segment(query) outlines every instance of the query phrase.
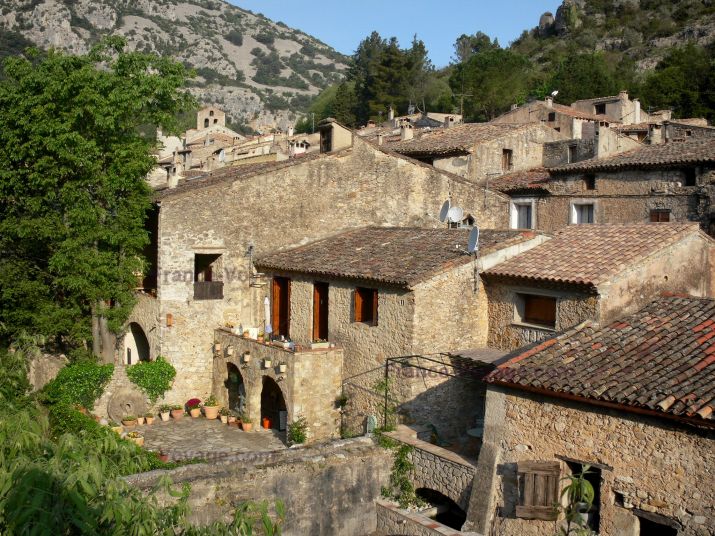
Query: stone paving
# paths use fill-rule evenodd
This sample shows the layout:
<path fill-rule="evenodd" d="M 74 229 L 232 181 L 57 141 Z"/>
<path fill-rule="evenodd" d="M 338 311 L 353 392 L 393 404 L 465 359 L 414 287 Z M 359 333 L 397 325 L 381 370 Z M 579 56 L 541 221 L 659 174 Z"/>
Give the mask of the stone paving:
<path fill-rule="evenodd" d="M 285 449 L 285 433 L 274 430 L 266 430 L 254 427 L 251 432 L 246 432 L 236 427 L 225 425 L 219 420 L 208 420 L 203 417 L 194 418 L 186 416 L 177 421 L 173 419 L 163 423 L 159 418 L 151 425 L 142 425 L 124 429 L 128 431 L 138 431 L 145 437 L 144 447 L 149 450 L 160 452 L 169 455 L 169 460 L 176 461 L 197 458 L 206 460 L 219 459 L 236 454 L 273 451 Z"/>

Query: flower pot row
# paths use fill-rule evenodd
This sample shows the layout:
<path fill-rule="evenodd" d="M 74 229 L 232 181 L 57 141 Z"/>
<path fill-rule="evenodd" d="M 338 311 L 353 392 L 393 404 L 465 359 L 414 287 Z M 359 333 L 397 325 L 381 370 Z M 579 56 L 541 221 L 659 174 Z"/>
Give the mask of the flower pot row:
<path fill-rule="evenodd" d="M 143 416 L 136 417 L 132 415 L 123 417 L 121 421 L 123 426 L 131 427 L 144 424 L 151 425 L 155 422 L 155 418 L 153 414 L 148 413 Z"/>

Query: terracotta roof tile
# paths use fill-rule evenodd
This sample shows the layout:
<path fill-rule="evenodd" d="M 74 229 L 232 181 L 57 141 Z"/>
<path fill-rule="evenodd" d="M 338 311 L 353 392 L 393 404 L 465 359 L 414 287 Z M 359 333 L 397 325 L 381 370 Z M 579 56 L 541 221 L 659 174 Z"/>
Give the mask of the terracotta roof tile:
<path fill-rule="evenodd" d="M 549 172 L 544 168 L 535 168 L 530 170 L 521 171 L 505 174 L 490 180 L 488 186 L 491 189 L 503 192 L 512 192 L 522 190 L 535 189 L 539 189 L 543 188 L 550 178 Z"/>
<path fill-rule="evenodd" d="M 541 245 L 518 256 L 497 265 L 485 272 L 485 276 L 499 276 L 596 287 L 628 266 L 673 243 L 689 233 L 698 233 L 698 223 L 638 223 L 634 224 L 593 224 L 571 225 L 555 233 L 554 238 Z"/>
<path fill-rule="evenodd" d="M 535 345 L 517 351 L 486 378 L 487 382 L 537 388 L 578 397 L 660 412 L 676 416 L 714 420 L 715 396 L 715 300 L 702 298 L 664 297 L 655 301 L 637 313 L 600 328 L 592 324 L 578 326 Z"/>
<path fill-rule="evenodd" d="M 548 169 L 552 173 L 567 173 L 581 171 L 604 171 L 631 168 L 649 168 L 666 167 L 678 165 L 687 165 L 715 163 L 715 138 L 694 138 L 683 141 L 673 141 L 665 144 L 645 146 L 610 157 L 599 159 L 591 159 Z"/>
<path fill-rule="evenodd" d="M 441 271 L 470 262 L 473 257 L 466 252 L 469 229 L 436 229 L 381 227 L 368 227 L 350 231 L 302 246 L 264 256 L 254 262 L 256 267 L 263 271 L 289 272 L 311 274 L 333 278 L 372 281 L 407 287 L 424 280 Z M 483 230 L 480 236 L 480 251 L 482 255 L 533 238 L 535 233 L 513 230 Z"/>

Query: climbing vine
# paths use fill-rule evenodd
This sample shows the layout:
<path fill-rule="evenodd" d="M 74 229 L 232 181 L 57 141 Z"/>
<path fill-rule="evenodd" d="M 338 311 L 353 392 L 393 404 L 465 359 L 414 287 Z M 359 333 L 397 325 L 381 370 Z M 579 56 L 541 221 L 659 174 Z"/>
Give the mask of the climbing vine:
<path fill-rule="evenodd" d="M 394 457 L 392 469 L 389 480 L 389 486 L 382 487 L 382 495 L 387 498 L 397 501 L 401 508 L 406 508 L 417 505 L 422 505 L 423 501 L 416 495 L 414 486 L 410 478 L 410 475 L 414 469 L 414 465 L 410 459 L 410 456 L 415 448 L 409 445 L 393 443 L 394 447 L 388 447 L 394 449 Z"/>
<path fill-rule="evenodd" d="M 112 364 L 101 365 L 90 362 L 81 362 L 68 365 L 61 369 L 56 377 L 45 386 L 41 395 L 41 400 L 49 405 L 56 404 L 79 405 L 89 410 L 93 408 L 94 403 L 102 394 L 113 373 L 114 368 Z"/>
<path fill-rule="evenodd" d="M 167 391 L 171 388 L 171 383 L 177 374 L 175 368 L 162 357 L 160 355 L 154 362 L 141 362 L 127 368 L 127 375 L 131 381 L 146 393 L 152 404 Z"/>

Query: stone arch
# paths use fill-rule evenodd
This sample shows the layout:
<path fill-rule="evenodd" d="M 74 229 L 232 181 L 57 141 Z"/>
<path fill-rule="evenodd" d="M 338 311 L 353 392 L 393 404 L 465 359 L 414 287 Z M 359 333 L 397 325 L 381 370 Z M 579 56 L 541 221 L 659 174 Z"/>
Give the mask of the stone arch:
<path fill-rule="evenodd" d="M 146 334 L 141 326 L 136 322 L 131 322 L 128 327 L 125 337 L 124 349 L 124 355 L 123 359 L 125 364 L 135 364 L 141 361 L 150 361 L 150 345 Z"/>
<path fill-rule="evenodd" d="M 466 521 L 466 512 L 453 500 L 439 491 L 423 487 L 415 490 L 417 496 L 430 504 L 434 507 L 432 518 L 436 521 L 456 530 L 460 530 Z"/>
<path fill-rule="evenodd" d="M 287 422 L 287 407 L 284 394 L 276 381 L 272 378 L 268 376 L 264 376 L 262 382 L 260 416 L 262 421 L 265 416 L 271 420 L 271 428 L 281 430 L 281 412 L 285 412 Z"/>
<path fill-rule="evenodd" d="M 243 376 L 238 368 L 234 363 L 227 363 L 226 378 L 224 385 L 227 391 L 226 395 L 227 405 L 228 409 L 241 413 L 247 412 L 247 398 L 246 385 Z"/>

